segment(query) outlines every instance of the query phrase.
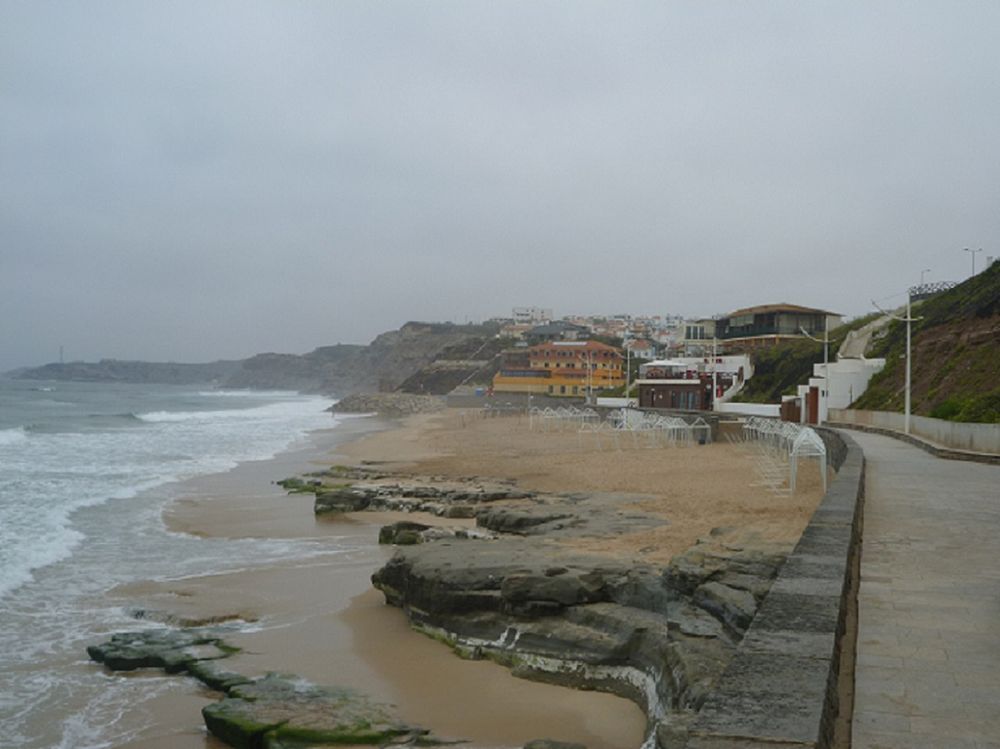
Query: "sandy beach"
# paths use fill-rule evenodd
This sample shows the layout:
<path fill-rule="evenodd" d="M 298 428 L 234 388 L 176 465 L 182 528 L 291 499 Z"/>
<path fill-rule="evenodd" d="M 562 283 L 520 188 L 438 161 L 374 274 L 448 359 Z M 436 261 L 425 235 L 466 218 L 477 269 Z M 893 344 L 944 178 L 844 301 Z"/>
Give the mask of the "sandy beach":
<path fill-rule="evenodd" d="M 642 742 L 645 720 L 637 705 L 618 697 L 523 681 L 490 661 L 461 661 L 445 646 L 411 630 L 402 612 L 385 604 L 368 579 L 393 553 L 375 543 L 379 527 L 402 516 L 391 513 L 355 513 L 328 519 L 313 516 L 311 495 L 288 495 L 272 481 L 328 465 L 376 465 L 387 470 L 448 478 L 471 477 L 512 480 L 521 488 L 546 492 L 609 491 L 635 493 L 634 506 L 669 519 L 669 523 L 651 530 L 608 538 L 574 540 L 575 547 L 590 552 L 633 555 L 637 561 L 664 563 L 719 525 L 737 528 L 749 539 L 791 548 L 821 497 L 816 469 L 804 468 L 797 495 L 777 497 L 751 484 L 752 459 L 731 444 L 679 447 L 604 449 L 573 432 L 531 431 L 526 417 L 483 419 L 475 412 L 454 411 L 410 417 L 392 429 L 371 419 L 352 420 L 353 440 L 243 466 L 230 473 L 193 482 L 163 514 L 170 530 L 208 537 L 309 539 L 313 553 L 297 562 L 226 574 L 126 586 L 112 593 L 123 601 L 179 623 L 240 619 L 254 624 L 227 639 L 244 651 L 227 661 L 227 667 L 251 675 L 274 671 L 295 673 L 317 683 L 350 686 L 396 705 L 402 717 L 448 737 L 469 739 L 471 745 L 504 747 L 543 737 L 582 743 L 593 749 L 637 747 Z M 148 728 L 130 747 L 222 747 L 204 733 L 198 710 L 218 696 L 190 684 L 144 706 Z M 471 524 L 471 520 L 448 520 L 444 524 Z"/>

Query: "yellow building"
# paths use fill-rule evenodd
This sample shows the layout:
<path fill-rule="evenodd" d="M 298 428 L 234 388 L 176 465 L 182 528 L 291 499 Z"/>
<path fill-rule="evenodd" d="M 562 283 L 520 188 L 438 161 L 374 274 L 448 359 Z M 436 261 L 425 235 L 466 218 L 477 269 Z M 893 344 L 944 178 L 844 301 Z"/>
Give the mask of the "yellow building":
<path fill-rule="evenodd" d="M 568 397 L 582 397 L 590 393 L 622 386 L 625 382 L 622 354 L 616 348 L 594 341 L 555 341 L 543 343 L 526 349 L 516 349 L 504 352 L 501 369 L 493 378 L 494 392 L 511 392 L 534 393 Z"/>

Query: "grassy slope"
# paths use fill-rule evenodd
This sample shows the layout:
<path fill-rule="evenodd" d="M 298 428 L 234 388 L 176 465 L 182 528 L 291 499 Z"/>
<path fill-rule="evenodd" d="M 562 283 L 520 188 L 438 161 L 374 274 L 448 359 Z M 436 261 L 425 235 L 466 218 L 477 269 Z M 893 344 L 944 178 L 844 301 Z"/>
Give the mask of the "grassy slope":
<path fill-rule="evenodd" d="M 994 263 L 991 267 L 951 290 L 914 306 L 913 314 L 923 319 L 913 324 L 912 340 L 913 354 L 911 398 L 912 413 L 962 421 L 1000 423 L 1000 263 Z M 869 388 L 853 406 L 871 410 L 902 411 L 904 406 L 905 353 L 905 324 L 895 321 L 889 328 L 888 335 L 877 343 L 872 355 L 886 357 L 886 369 L 874 378 Z"/>
<path fill-rule="evenodd" d="M 798 385 L 806 383 L 813 374 L 813 365 L 823 363 L 823 344 L 807 339 L 785 342 L 775 347 L 756 352 L 753 356 L 755 373 L 743 390 L 733 400 L 737 402 L 768 403 L 779 403 L 782 395 L 794 394 Z M 857 329 L 880 316 L 876 313 L 849 322 L 830 332 L 829 360 L 835 361 L 836 354 L 849 331 Z"/>

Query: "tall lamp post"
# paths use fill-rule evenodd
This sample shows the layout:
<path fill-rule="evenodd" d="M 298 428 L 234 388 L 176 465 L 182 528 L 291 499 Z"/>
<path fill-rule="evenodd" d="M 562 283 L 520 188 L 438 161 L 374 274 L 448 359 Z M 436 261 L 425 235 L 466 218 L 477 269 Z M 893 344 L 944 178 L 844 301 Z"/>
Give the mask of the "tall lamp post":
<path fill-rule="evenodd" d="M 799 326 L 801 333 L 806 337 L 814 341 L 823 343 L 824 359 L 824 395 L 823 402 L 826 403 L 829 396 L 830 388 L 828 358 L 829 336 L 829 316 L 824 314 L 824 337 L 822 340 L 814 337 L 807 332 L 804 327 Z M 817 413 L 817 421 L 826 421 L 819 419 Z"/>
<path fill-rule="evenodd" d="M 630 377 L 630 348 L 626 340 L 625 345 L 626 360 L 625 373 L 625 388 L 624 392 L 625 400 L 625 407 L 628 407 L 629 403 Z"/>
<path fill-rule="evenodd" d="M 879 307 L 873 300 L 872 304 L 883 314 L 895 320 L 906 323 L 906 353 L 904 411 L 904 434 L 910 434 L 911 408 L 911 323 L 923 318 L 913 318 L 911 309 L 912 289 L 908 289 L 907 294 L 906 318 L 902 318 L 886 311 Z"/>
<path fill-rule="evenodd" d="M 976 275 L 975 274 L 975 255 L 984 250 L 981 248 L 975 250 L 968 248 L 963 248 L 963 250 L 970 253 L 972 260 L 972 276 Z"/>
<path fill-rule="evenodd" d="M 931 269 L 923 269 L 925 270 L 921 270 L 920 285 L 923 286 L 924 280 L 924 274 L 927 273 L 931 272 Z"/>

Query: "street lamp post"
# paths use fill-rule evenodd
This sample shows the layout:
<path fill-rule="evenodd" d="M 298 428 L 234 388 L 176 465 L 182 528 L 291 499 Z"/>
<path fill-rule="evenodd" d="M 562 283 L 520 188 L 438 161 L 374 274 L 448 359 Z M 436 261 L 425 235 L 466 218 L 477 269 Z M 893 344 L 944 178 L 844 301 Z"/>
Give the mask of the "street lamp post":
<path fill-rule="evenodd" d="M 975 255 L 984 250 L 981 248 L 975 250 L 968 248 L 963 248 L 963 250 L 970 253 L 972 260 L 972 276 L 976 275 L 975 274 Z"/>
<path fill-rule="evenodd" d="M 823 403 L 825 404 L 829 397 L 830 387 L 828 358 L 829 336 L 829 316 L 824 314 L 824 337 L 821 341 L 808 333 L 805 328 L 800 326 L 800 330 L 804 336 L 814 341 L 823 343 L 824 361 L 824 392 Z M 817 421 L 821 421 L 819 419 L 817 413 Z M 819 409 L 823 411 L 829 409 Z"/>
<path fill-rule="evenodd" d="M 901 318 L 883 310 L 872 300 L 873 305 L 883 314 L 895 320 L 906 322 L 906 353 L 904 409 L 904 434 L 910 434 L 911 408 L 911 324 L 923 318 L 913 318 L 911 305 L 912 299 L 912 289 L 908 289 L 907 296 L 906 318 Z"/>
<path fill-rule="evenodd" d="M 626 354 L 625 381 L 625 387 L 624 394 L 626 403 L 626 407 L 628 407 L 628 402 L 630 386 L 630 349 L 627 340 L 625 344 Z"/>
<path fill-rule="evenodd" d="M 717 352 L 717 338 L 713 334 L 712 373 L 712 410 L 717 410 L 717 367 L 717 361 L 718 357 Z"/>
<path fill-rule="evenodd" d="M 924 273 L 928 273 L 932 270 L 930 269 L 923 269 L 925 270 L 921 270 L 920 285 L 923 286 L 924 280 Z"/>

